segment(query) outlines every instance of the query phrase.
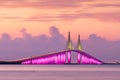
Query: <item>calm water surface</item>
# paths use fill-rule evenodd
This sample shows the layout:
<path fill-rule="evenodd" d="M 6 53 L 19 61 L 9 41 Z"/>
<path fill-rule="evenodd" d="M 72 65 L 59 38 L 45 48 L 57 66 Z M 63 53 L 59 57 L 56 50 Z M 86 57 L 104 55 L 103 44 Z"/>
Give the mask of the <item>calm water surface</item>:
<path fill-rule="evenodd" d="M 0 65 L 0 80 L 120 80 L 120 65 Z"/>

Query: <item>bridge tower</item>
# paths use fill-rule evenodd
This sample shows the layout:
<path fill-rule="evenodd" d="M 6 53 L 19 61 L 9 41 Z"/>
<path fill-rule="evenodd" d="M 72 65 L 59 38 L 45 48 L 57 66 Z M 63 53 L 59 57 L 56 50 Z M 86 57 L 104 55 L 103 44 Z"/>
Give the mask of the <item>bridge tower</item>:
<path fill-rule="evenodd" d="M 77 49 L 81 51 L 83 50 L 80 38 L 80 35 L 78 35 L 78 38 Z M 82 63 L 81 62 L 81 55 L 78 51 L 78 64 Z"/>
<path fill-rule="evenodd" d="M 68 40 L 67 44 L 68 50 L 67 54 L 68 56 L 68 63 L 71 63 L 71 50 L 73 50 L 74 49 L 71 38 L 70 31 L 68 34 Z"/>
<path fill-rule="evenodd" d="M 81 51 L 83 50 L 80 38 L 80 35 L 78 35 L 78 38 L 77 49 Z"/>
<path fill-rule="evenodd" d="M 67 44 L 68 50 L 73 50 L 74 49 L 71 38 L 70 31 L 68 34 L 68 40 Z"/>

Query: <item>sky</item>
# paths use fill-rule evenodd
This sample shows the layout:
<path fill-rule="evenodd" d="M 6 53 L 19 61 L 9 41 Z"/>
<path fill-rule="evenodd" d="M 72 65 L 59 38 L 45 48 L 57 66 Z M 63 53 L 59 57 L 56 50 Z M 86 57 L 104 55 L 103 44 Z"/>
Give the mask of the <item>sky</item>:
<path fill-rule="evenodd" d="M 120 0 L 0 0 L 0 60 L 9 60 L 30 56 L 37 55 L 45 53 L 63 50 L 67 39 L 68 32 L 70 31 L 71 33 L 72 39 L 75 44 L 77 40 L 77 35 L 80 33 L 83 44 L 84 50 L 92 55 L 105 61 L 120 61 L 120 46 L 119 48 L 120 42 Z M 48 44 L 52 46 L 52 47 L 48 46 Z"/>

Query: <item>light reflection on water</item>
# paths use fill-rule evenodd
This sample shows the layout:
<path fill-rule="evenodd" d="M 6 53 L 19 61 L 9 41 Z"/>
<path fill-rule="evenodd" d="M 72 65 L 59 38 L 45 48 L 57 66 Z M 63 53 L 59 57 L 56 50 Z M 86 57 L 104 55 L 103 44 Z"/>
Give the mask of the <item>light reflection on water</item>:
<path fill-rule="evenodd" d="M 0 65 L 0 80 L 120 80 L 120 65 Z"/>
<path fill-rule="evenodd" d="M 0 65 L 0 71 L 120 71 L 120 65 Z"/>

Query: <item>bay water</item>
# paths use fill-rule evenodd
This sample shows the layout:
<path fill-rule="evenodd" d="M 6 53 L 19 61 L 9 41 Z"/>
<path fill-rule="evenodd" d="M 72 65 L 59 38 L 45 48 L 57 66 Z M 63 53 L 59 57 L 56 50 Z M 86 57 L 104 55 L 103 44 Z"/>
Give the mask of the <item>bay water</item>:
<path fill-rule="evenodd" d="M 120 80 L 120 65 L 0 65 L 0 80 Z"/>

